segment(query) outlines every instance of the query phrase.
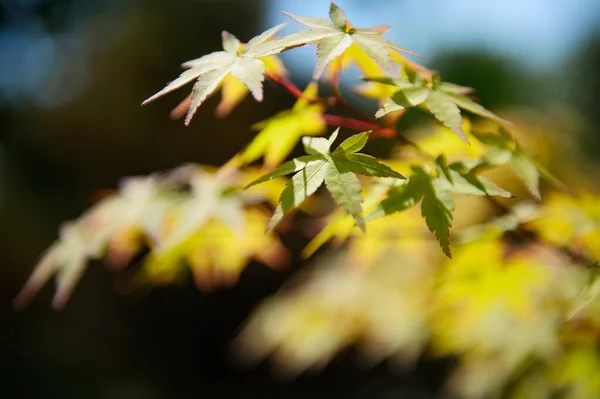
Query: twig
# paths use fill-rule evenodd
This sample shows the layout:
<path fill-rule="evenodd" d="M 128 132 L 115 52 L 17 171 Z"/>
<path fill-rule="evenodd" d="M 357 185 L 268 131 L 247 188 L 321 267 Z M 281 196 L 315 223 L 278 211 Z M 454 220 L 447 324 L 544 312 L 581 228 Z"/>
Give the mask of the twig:
<path fill-rule="evenodd" d="M 267 71 L 265 76 L 284 89 L 290 94 L 295 97 L 299 99 L 304 99 L 310 102 L 319 103 L 326 103 L 322 98 L 306 96 L 295 84 L 286 78 L 282 76 Z"/>
<path fill-rule="evenodd" d="M 380 125 L 365 121 L 356 119 L 354 119 L 335 115 L 325 114 L 322 117 L 328 125 L 333 126 L 337 126 L 349 128 L 358 131 L 364 131 L 371 130 L 375 132 L 378 137 L 393 137 L 396 133 L 394 128 L 380 126 Z"/>

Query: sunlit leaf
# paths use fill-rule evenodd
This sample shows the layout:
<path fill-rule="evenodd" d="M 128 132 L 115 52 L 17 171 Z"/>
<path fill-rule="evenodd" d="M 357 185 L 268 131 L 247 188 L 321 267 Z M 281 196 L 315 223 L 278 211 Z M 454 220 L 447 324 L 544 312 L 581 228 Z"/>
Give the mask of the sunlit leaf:
<path fill-rule="evenodd" d="M 194 79 L 198 79 L 192 91 L 190 104 L 185 123 L 189 124 L 198 107 L 210 96 L 230 73 L 240 80 L 251 92 L 256 101 L 262 101 L 263 95 L 262 83 L 266 71 L 263 58 L 280 52 L 284 49 L 268 41 L 284 25 L 279 25 L 250 40 L 243 48 L 239 40 L 225 30 L 222 35 L 224 52 L 216 52 L 183 64 L 183 68 L 191 68 L 183 73 L 179 78 L 169 84 L 163 89 L 143 102 L 145 104 L 186 84 Z"/>
<path fill-rule="evenodd" d="M 324 181 L 334 200 L 341 205 L 349 214 L 353 216 L 359 226 L 364 229 L 364 222 L 361 205 L 362 200 L 361 187 L 355 173 L 371 176 L 403 178 L 400 174 L 376 159 L 363 154 L 356 153 L 364 144 L 368 133 L 362 133 L 348 138 L 338 149 L 331 153 L 329 148 L 337 136 L 338 128 L 329 139 L 318 137 L 304 137 L 303 142 L 305 149 L 310 155 L 293 160 L 286 163 L 272 172 L 253 182 L 249 186 L 291 173 L 296 173 L 289 181 L 281 195 L 280 202 L 269 224 L 269 228 L 275 226 L 288 212 L 297 207 L 308 197 L 313 194 Z"/>
<path fill-rule="evenodd" d="M 381 37 L 382 29 L 348 28 L 349 24 L 343 12 L 333 1 L 330 6 L 330 17 L 333 21 L 328 21 L 322 18 L 312 18 L 300 17 L 284 13 L 297 22 L 312 29 L 296 32 L 276 42 L 284 49 L 299 46 L 318 41 L 317 55 L 318 59 L 313 78 L 319 79 L 329 64 L 343 53 L 353 44 L 359 47 L 369 56 L 386 68 L 391 70 L 390 50 L 402 52 L 418 56 L 400 46 Z"/>

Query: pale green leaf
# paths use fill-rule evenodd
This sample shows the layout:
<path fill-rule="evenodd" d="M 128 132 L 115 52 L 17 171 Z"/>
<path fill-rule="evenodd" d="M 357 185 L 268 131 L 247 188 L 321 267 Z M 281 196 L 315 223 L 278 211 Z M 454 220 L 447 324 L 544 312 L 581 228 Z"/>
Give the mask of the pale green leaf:
<path fill-rule="evenodd" d="M 407 89 L 396 92 L 392 96 L 376 114 L 377 119 L 389 113 L 417 106 L 429 99 L 430 89 L 423 87 L 417 87 L 413 86 Z"/>
<path fill-rule="evenodd" d="M 365 222 L 362 214 L 362 210 L 361 201 L 362 203 L 361 186 L 359 180 L 353 172 L 345 167 L 343 163 L 338 163 L 338 159 L 329 159 L 325 174 L 325 183 L 328 190 L 336 202 L 342 206 L 356 221 L 357 224 L 364 232 L 365 228 Z"/>
<path fill-rule="evenodd" d="M 226 31 L 222 31 L 222 45 L 224 50 L 229 53 L 237 56 L 240 48 L 241 43 L 237 37 L 230 33 Z"/>
<path fill-rule="evenodd" d="M 399 45 L 384 38 L 380 36 L 375 36 L 376 40 L 390 50 L 392 50 L 398 52 L 404 53 L 420 58 L 426 58 L 421 55 L 417 53 L 411 51 Z"/>
<path fill-rule="evenodd" d="M 409 80 L 401 77 L 400 78 L 382 77 L 363 77 L 363 80 L 368 81 L 379 83 L 387 85 L 394 86 L 402 90 L 410 89 L 415 88 L 416 84 Z"/>
<path fill-rule="evenodd" d="M 247 185 L 245 188 L 248 188 L 261 183 L 283 176 L 300 171 L 308 165 L 308 163 L 318 160 L 320 158 L 313 155 L 309 155 L 296 158 L 283 164 L 275 170 L 263 176 Z"/>
<path fill-rule="evenodd" d="M 430 181 L 424 185 L 425 189 L 423 193 L 423 199 L 421 203 L 421 212 L 429 229 L 437 238 L 444 253 L 451 258 L 450 243 L 450 228 L 452 224 L 453 217 L 452 213 L 454 206 L 451 192 L 443 185 L 439 185 L 436 181 Z"/>
<path fill-rule="evenodd" d="M 268 232 L 272 230 L 281 220 L 285 215 L 284 216 L 283 208 L 281 204 L 279 204 L 276 208 L 268 223 L 266 227 L 266 232 Z"/>
<path fill-rule="evenodd" d="M 306 136 L 302 138 L 302 143 L 304 147 L 306 153 L 313 155 L 326 155 L 329 153 L 330 143 L 327 138 Z"/>
<path fill-rule="evenodd" d="M 301 204 L 304 200 L 315 192 L 322 184 L 325 176 L 327 161 L 323 159 L 319 159 L 308 162 L 305 167 L 294 175 L 288 183 L 286 187 L 290 187 L 290 191 L 287 196 L 282 193 L 282 198 L 281 200 L 283 208 L 286 214 L 291 209 Z"/>
<path fill-rule="evenodd" d="M 450 129 L 459 137 L 464 141 L 468 143 L 468 141 L 462 129 L 462 117 L 459 109 L 455 103 L 445 94 L 434 91 L 430 91 L 427 99 L 426 104 L 431 113 L 443 124 Z"/>
<path fill-rule="evenodd" d="M 389 191 L 387 198 L 380 202 L 372 212 L 367 216 L 367 220 L 373 220 L 383 216 L 403 211 L 413 207 L 421 200 L 423 195 L 422 182 L 422 176 L 417 175 L 413 175 L 403 182 Z"/>
<path fill-rule="evenodd" d="M 479 196 L 497 196 L 505 198 L 512 198 L 512 194 L 509 192 L 499 187 L 495 184 L 484 177 L 471 173 L 462 174 L 455 170 L 451 170 L 452 177 L 453 191 L 457 194 Z"/>
<path fill-rule="evenodd" d="M 329 148 L 331 148 L 331 147 L 337 138 L 339 133 L 340 128 L 339 127 L 335 129 L 335 130 L 331 135 L 328 140 Z"/>
<path fill-rule="evenodd" d="M 406 108 L 394 102 L 391 98 L 386 100 L 383 107 L 378 110 L 375 115 L 376 118 L 380 118 L 393 112 L 400 111 L 406 109 Z"/>
<path fill-rule="evenodd" d="M 342 9 L 335 4 L 336 3 L 331 2 L 330 5 L 329 15 L 331 20 L 335 25 L 338 28 L 345 29 L 348 21 L 346 15 Z"/>
<path fill-rule="evenodd" d="M 324 159 L 316 159 L 309 162 L 289 180 L 280 197 L 280 206 L 276 210 L 275 214 L 269 224 L 268 229 L 271 229 L 286 214 L 294 208 L 300 205 L 305 199 L 311 195 L 320 187 L 324 180 L 328 162 Z"/>
<path fill-rule="evenodd" d="M 290 48 L 319 40 L 317 53 L 318 59 L 314 77 L 319 78 L 328 64 L 341 55 L 353 42 L 369 56 L 386 68 L 391 70 L 391 65 L 389 53 L 390 50 L 416 55 L 400 46 L 381 37 L 383 31 L 379 29 L 357 28 L 347 29 L 350 24 L 342 10 L 332 2 L 329 10 L 331 21 L 320 18 L 312 18 L 300 17 L 285 13 L 284 14 L 302 24 L 311 28 L 310 30 L 298 32 L 282 39 L 279 44 L 282 48 Z"/>
<path fill-rule="evenodd" d="M 280 12 L 297 22 L 308 27 L 316 29 L 336 29 L 337 31 L 335 24 L 330 20 L 325 18 L 319 17 L 302 17 L 298 16 L 285 12 Z"/>
<path fill-rule="evenodd" d="M 304 45 L 320 40 L 324 38 L 335 36 L 340 36 L 341 32 L 335 29 L 324 30 L 320 29 L 312 29 L 308 30 L 302 30 L 291 34 L 283 38 L 273 42 L 273 46 L 282 50 Z"/>
<path fill-rule="evenodd" d="M 368 131 L 354 135 L 350 137 L 340 144 L 340 145 L 334 152 L 334 154 L 345 153 L 355 153 L 361 150 L 366 144 L 371 131 Z"/>
<path fill-rule="evenodd" d="M 325 37 L 320 40 L 317 46 L 317 61 L 315 70 L 313 76 L 314 79 L 319 79 L 322 75 L 329 64 L 338 57 L 352 44 L 352 40 L 351 36 L 345 33 L 341 33 L 334 36 Z"/>
<path fill-rule="evenodd" d="M 197 109 L 209 95 L 213 93 L 221 82 L 231 71 L 233 63 L 227 64 L 223 68 L 211 71 L 201 76 L 193 87 L 191 98 L 192 99 L 190 107 L 185 120 L 185 124 L 189 125 Z"/>
<path fill-rule="evenodd" d="M 264 63 L 259 59 L 242 56 L 237 59 L 230 72 L 243 83 L 250 91 L 255 99 L 259 102 L 263 100 L 263 87 L 262 83 L 264 79 L 265 69 Z"/>
<path fill-rule="evenodd" d="M 513 169 L 525 184 L 531 193 L 535 198 L 540 199 L 541 197 L 539 186 L 539 180 L 540 176 L 539 171 L 535 165 L 526 154 L 519 150 L 516 150 L 513 154 L 511 162 L 511 165 Z"/>
<path fill-rule="evenodd" d="M 388 49 L 378 40 L 378 36 L 369 35 L 365 34 L 353 34 L 352 37 L 352 41 L 371 58 L 387 69 L 391 69 L 391 60 Z"/>
<path fill-rule="evenodd" d="M 286 25 L 285 23 L 276 26 L 256 36 L 246 43 L 242 51 L 242 55 L 245 55 L 249 57 L 255 57 L 255 58 L 268 56 L 272 50 L 273 44 L 275 42 L 268 42 L 282 27 Z"/>
<path fill-rule="evenodd" d="M 453 183 L 453 176 L 452 171 L 449 167 L 447 163 L 446 159 L 443 155 L 439 155 L 436 159 L 434 163 L 439 176 L 441 177 L 445 177 L 450 183 Z"/>
<path fill-rule="evenodd" d="M 435 89 L 444 92 L 451 94 L 460 95 L 460 96 L 470 94 L 476 90 L 470 87 L 462 86 L 447 82 L 441 82 L 435 86 Z"/>
<path fill-rule="evenodd" d="M 181 64 L 181 67 L 186 68 L 191 68 L 201 66 L 213 66 L 217 67 L 222 65 L 226 62 L 235 59 L 235 56 L 227 52 L 223 51 L 218 51 L 210 54 L 205 55 L 199 58 L 188 61 Z"/>
<path fill-rule="evenodd" d="M 204 63 L 185 71 L 175 80 L 170 83 L 163 89 L 144 101 L 141 105 L 144 105 L 162 96 L 179 88 L 205 74 L 219 68 L 223 65 L 223 61 L 217 61 L 219 62 Z M 227 58 L 228 62 L 233 63 L 233 58 L 227 53 Z"/>
<path fill-rule="evenodd" d="M 466 97 L 458 95 L 450 94 L 446 94 L 452 102 L 462 109 L 472 113 L 495 121 L 502 124 L 509 125 L 514 125 L 514 123 L 502 118 L 490 111 L 485 108 L 479 104 Z"/>
<path fill-rule="evenodd" d="M 340 157 L 339 162 L 341 162 L 356 173 L 366 176 L 381 177 L 390 177 L 400 179 L 404 179 L 405 177 L 388 166 L 371 156 L 365 154 L 351 153 L 352 154 L 347 154 L 343 157 Z M 339 158 L 334 155 L 334 158 L 338 159 Z"/>

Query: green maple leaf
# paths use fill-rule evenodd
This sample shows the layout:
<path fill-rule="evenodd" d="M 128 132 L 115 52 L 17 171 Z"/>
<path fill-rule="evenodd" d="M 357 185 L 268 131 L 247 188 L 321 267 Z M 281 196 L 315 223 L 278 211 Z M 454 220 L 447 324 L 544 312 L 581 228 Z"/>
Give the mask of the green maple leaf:
<path fill-rule="evenodd" d="M 273 228 L 285 214 L 301 204 L 305 199 L 311 195 L 324 183 L 334 200 L 344 208 L 347 213 L 353 216 L 358 226 L 364 230 L 365 222 L 362 213 L 362 201 L 361 186 L 356 173 L 369 176 L 403 178 L 400 174 L 376 159 L 367 155 L 357 153 L 366 143 L 370 132 L 366 132 L 355 135 L 344 141 L 335 151 L 331 152 L 330 148 L 338 133 L 339 127 L 328 140 L 320 137 L 303 137 L 303 143 L 306 152 L 310 155 L 297 158 L 285 163 L 272 172 L 250 183 L 247 187 L 279 177 L 294 173 L 284 189 L 280 197 L 280 202 L 269 224 L 268 229 Z"/>
<path fill-rule="evenodd" d="M 541 173 L 544 173 L 545 177 L 558 186 L 565 186 L 549 172 L 536 163 L 536 161 L 529 156 L 505 129 L 500 129 L 499 134 L 495 135 L 488 134 L 474 133 L 475 137 L 484 144 L 492 147 L 491 151 L 478 161 L 477 168 L 483 168 L 491 166 L 497 166 L 509 163 L 516 174 L 523 182 L 529 191 L 535 198 L 540 199 L 541 195 L 539 187 Z"/>
<path fill-rule="evenodd" d="M 462 163 L 455 163 L 448 165 L 444 157 L 440 156 L 434 161 L 435 175 L 420 167 L 413 168 L 413 172 L 403 184 L 397 185 L 390 190 L 387 197 L 367 216 L 367 220 L 372 220 L 390 214 L 403 211 L 416 206 L 421 200 L 421 213 L 430 231 L 434 233 L 444 253 L 451 258 L 450 243 L 450 230 L 453 218 L 454 202 L 453 198 L 454 194 L 480 196 L 498 196 L 511 199 L 512 194 L 496 185 L 483 177 L 476 175 L 476 170 L 470 169 Z"/>
<path fill-rule="evenodd" d="M 283 48 L 290 48 L 310 43 L 317 42 L 317 62 L 313 78 L 317 79 L 321 77 L 328 64 L 344 53 L 347 48 L 354 44 L 364 51 L 367 55 L 386 68 L 391 70 L 391 59 L 389 55 L 390 50 L 406 53 L 420 57 L 422 57 L 382 37 L 382 29 L 372 28 L 353 28 L 348 21 L 344 12 L 335 3 L 330 2 L 329 19 L 314 17 L 302 17 L 283 12 L 283 13 L 297 22 L 310 28 L 306 30 L 299 31 L 283 38 L 276 43 Z"/>
<path fill-rule="evenodd" d="M 250 91 L 255 99 L 260 102 L 263 98 L 263 82 L 266 69 L 264 63 L 261 58 L 279 53 L 284 49 L 280 46 L 275 45 L 273 41 L 269 41 L 285 24 L 281 24 L 251 39 L 240 51 L 241 43 L 235 36 L 226 31 L 222 32 L 222 43 L 224 51 L 217 51 L 194 60 L 183 63 L 182 67 L 189 68 L 163 89 L 143 102 L 143 105 L 179 88 L 192 81 L 197 80 L 192 90 L 191 104 L 184 123 L 188 126 L 198 107 L 212 94 L 227 75 L 232 74 L 244 84 Z"/>
<path fill-rule="evenodd" d="M 393 112 L 424 105 L 435 118 L 451 130 L 463 140 L 469 143 L 462 129 L 462 118 L 461 109 L 468 112 L 490 119 L 505 125 L 512 125 L 513 123 L 498 116 L 472 100 L 467 96 L 473 89 L 441 81 L 436 74 L 430 82 L 417 75 L 413 75 L 406 78 L 370 78 L 364 79 L 394 86 L 400 89 L 376 112 L 376 117 L 379 118 Z"/>
<path fill-rule="evenodd" d="M 421 213 L 429 229 L 436 237 L 444 253 L 451 258 L 450 243 L 450 229 L 452 224 L 453 218 L 454 203 L 451 189 L 440 180 L 434 179 L 432 180 L 426 180 L 426 184 L 422 184 L 423 190 L 423 199 L 421 203 Z"/>

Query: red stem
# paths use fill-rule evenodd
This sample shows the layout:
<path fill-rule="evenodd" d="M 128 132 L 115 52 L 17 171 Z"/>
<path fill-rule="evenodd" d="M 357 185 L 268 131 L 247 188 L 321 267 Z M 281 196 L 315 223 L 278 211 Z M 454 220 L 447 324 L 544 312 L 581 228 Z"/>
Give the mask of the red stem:
<path fill-rule="evenodd" d="M 322 102 L 321 98 L 308 97 L 293 83 L 286 78 L 282 76 L 267 71 L 265 75 L 268 79 L 272 80 L 272 81 L 280 86 L 293 96 L 299 99 L 303 98 L 311 102 Z"/>
<path fill-rule="evenodd" d="M 326 114 L 322 116 L 328 125 L 335 126 L 346 127 L 354 130 L 361 131 L 371 130 L 375 133 L 370 137 L 392 137 L 396 134 L 394 127 L 385 127 L 373 122 L 356 119 L 347 118 L 339 116 Z M 340 98 L 334 98 L 330 101 L 319 98 L 308 97 L 293 83 L 284 77 L 267 71 L 265 76 L 280 86 L 296 98 L 303 98 L 311 102 L 318 102 L 329 106 L 336 105 L 343 109 L 366 119 L 370 119 L 359 111 L 348 105 Z M 340 83 L 338 82 L 334 86 Z"/>
<path fill-rule="evenodd" d="M 395 135 L 395 129 L 388 127 L 383 127 L 379 125 L 369 122 L 335 115 L 325 114 L 322 117 L 328 125 L 332 126 L 336 126 L 349 128 L 358 131 L 366 131 L 371 130 L 375 132 L 377 137 L 391 137 Z"/>

